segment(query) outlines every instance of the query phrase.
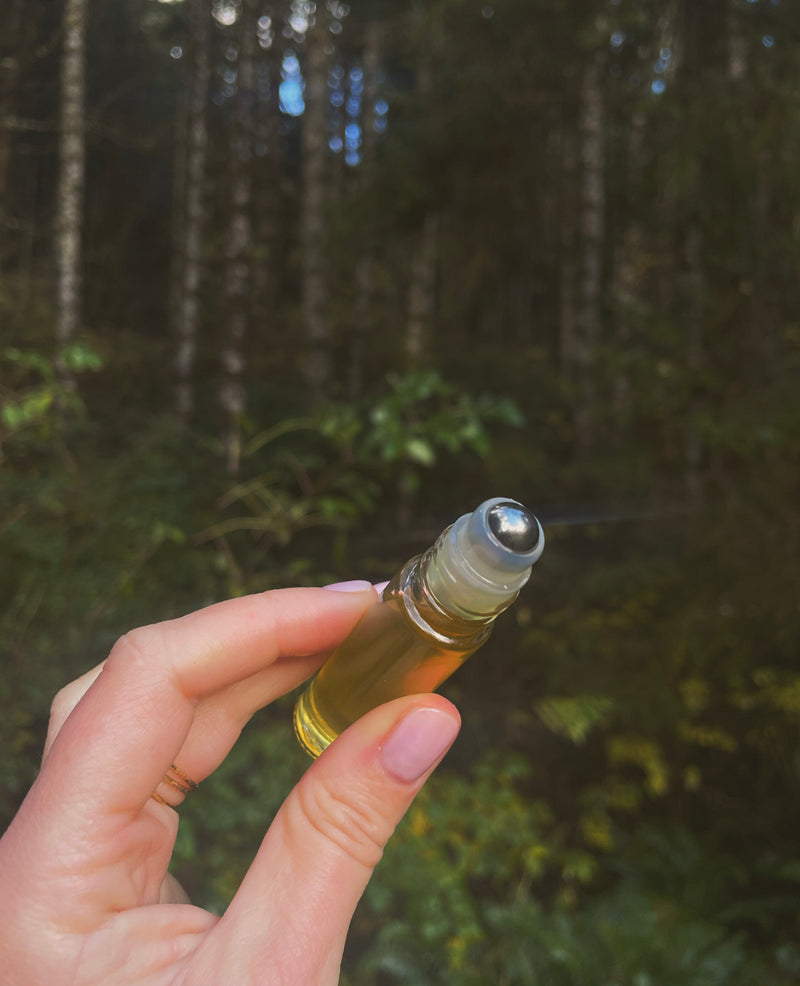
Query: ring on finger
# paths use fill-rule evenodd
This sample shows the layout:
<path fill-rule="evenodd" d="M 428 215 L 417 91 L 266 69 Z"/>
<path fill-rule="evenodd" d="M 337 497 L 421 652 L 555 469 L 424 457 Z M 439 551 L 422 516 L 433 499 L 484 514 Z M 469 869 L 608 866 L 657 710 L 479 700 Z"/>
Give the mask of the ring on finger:
<path fill-rule="evenodd" d="M 198 786 L 197 782 L 193 781 L 184 771 L 175 764 L 171 764 L 168 770 L 163 777 L 161 783 L 168 785 L 179 792 L 182 796 L 181 801 L 189 794 L 196 790 Z M 176 809 L 179 805 L 169 801 L 156 791 L 151 794 L 151 798 L 159 804 Z"/>

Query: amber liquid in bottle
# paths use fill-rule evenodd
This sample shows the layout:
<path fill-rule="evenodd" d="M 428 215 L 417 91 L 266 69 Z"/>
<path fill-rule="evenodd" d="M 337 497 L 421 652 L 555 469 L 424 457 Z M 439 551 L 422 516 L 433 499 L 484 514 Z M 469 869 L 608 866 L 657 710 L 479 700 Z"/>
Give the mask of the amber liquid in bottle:
<path fill-rule="evenodd" d="M 490 637 L 494 619 L 512 603 L 541 553 L 545 540 L 539 523 L 527 509 L 517 502 L 497 498 L 487 501 L 446 529 L 425 553 L 410 560 L 385 588 L 382 599 L 371 607 L 302 694 L 295 707 L 294 726 L 300 745 L 312 756 L 317 756 L 343 731 L 370 709 L 400 696 L 432 692 Z"/>
<path fill-rule="evenodd" d="M 410 561 L 384 590 L 382 601 L 370 608 L 350 635 L 323 667 L 300 698 L 295 710 L 295 731 L 302 746 L 311 756 L 317 756 L 346 728 L 370 709 L 399 696 L 433 691 L 488 639 L 493 626 L 486 618 L 474 620 L 459 619 L 443 611 L 426 589 L 423 579 L 426 555 Z"/>

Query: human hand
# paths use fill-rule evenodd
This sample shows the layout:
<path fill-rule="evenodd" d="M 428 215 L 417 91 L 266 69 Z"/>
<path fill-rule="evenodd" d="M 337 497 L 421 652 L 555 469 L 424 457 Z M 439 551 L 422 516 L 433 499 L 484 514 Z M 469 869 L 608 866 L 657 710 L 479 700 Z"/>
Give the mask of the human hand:
<path fill-rule="evenodd" d="M 393 829 L 459 730 L 458 712 L 440 695 L 420 695 L 398 699 L 370 712 L 339 737 L 307 771 L 279 811 L 228 910 L 219 918 L 184 901 L 166 876 L 178 825 L 177 813 L 151 796 L 178 804 L 181 792 L 162 780 L 173 763 L 198 782 L 220 765 L 253 712 L 295 687 L 316 670 L 374 600 L 374 590 L 365 582 L 362 591 L 336 592 L 329 589 L 286 589 L 224 602 L 176 620 L 135 630 L 120 639 L 103 665 L 67 687 L 55 698 L 42 769 L 0 845 L 0 986 L 336 986 L 343 945 L 353 911 Z"/>

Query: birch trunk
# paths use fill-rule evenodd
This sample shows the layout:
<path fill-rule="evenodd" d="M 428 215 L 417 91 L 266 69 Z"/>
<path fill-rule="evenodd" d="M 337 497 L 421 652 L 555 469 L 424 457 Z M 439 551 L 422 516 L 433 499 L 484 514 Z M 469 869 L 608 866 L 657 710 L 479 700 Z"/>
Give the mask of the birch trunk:
<path fill-rule="evenodd" d="M 225 254 L 224 298 L 225 302 L 225 334 L 221 355 L 223 379 L 219 397 L 225 420 L 224 443 L 228 473 L 232 476 L 238 474 L 241 452 L 241 420 L 245 410 L 244 372 L 246 363 L 244 348 L 248 317 L 248 293 L 252 279 L 250 266 L 252 231 L 250 216 L 252 192 L 253 112 L 255 88 L 256 9 L 254 0 L 246 0 L 241 8 L 238 53 L 237 92 L 231 146 L 231 186 L 230 213 Z"/>
<path fill-rule="evenodd" d="M 185 148 L 181 148 L 180 138 L 177 143 L 175 165 L 183 190 L 183 202 L 173 201 L 173 208 L 184 211 L 175 228 L 183 240 L 174 247 L 178 256 L 179 281 L 174 319 L 176 341 L 175 364 L 175 408 L 179 422 L 186 424 L 194 411 L 193 378 L 199 328 L 200 306 L 200 288 L 202 280 L 203 249 L 206 221 L 206 200 L 205 191 L 208 148 L 207 115 L 207 99 L 210 76 L 209 50 L 210 32 L 210 8 L 206 0 L 189 0 L 192 64 L 190 87 L 186 111 Z"/>
<path fill-rule="evenodd" d="M 81 302 L 82 272 L 81 257 L 85 171 L 85 101 L 86 79 L 86 37 L 88 21 L 88 0 L 66 0 L 63 19 L 63 45 L 61 65 L 60 123 L 59 142 L 59 172 L 57 200 L 56 259 L 56 340 L 58 349 L 57 368 L 60 380 L 67 389 L 75 389 L 75 380 L 61 357 L 63 350 L 74 338 L 81 320 Z"/>
<path fill-rule="evenodd" d="M 322 10 L 306 33 L 305 102 L 302 137 L 303 171 L 301 219 L 302 275 L 302 304 L 305 340 L 304 378 L 307 403 L 312 407 L 329 396 L 332 374 L 330 329 L 326 310 L 327 295 L 325 193 L 327 76 L 327 59 Z"/>

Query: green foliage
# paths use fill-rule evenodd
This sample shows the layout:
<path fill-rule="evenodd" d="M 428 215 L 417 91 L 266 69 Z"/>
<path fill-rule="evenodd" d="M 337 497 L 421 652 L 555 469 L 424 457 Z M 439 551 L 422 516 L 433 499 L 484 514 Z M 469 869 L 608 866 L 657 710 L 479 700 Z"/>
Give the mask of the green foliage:
<path fill-rule="evenodd" d="M 84 343 L 76 342 L 64 347 L 52 360 L 38 351 L 9 347 L 0 354 L 0 359 L 11 368 L 11 383 L 0 391 L 0 443 L 6 443 L 9 438 L 34 427 L 41 432 L 52 428 L 67 411 L 74 414 L 83 411 L 83 404 L 73 387 L 59 377 L 58 367 L 75 375 L 102 369 L 102 361 L 98 353 Z"/>
<path fill-rule="evenodd" d="M 167 325 L 172 142 L 178 61 L 185 4 L 106 4 L 92 21 L 90 103 L 96 110 L 91 207 L 86 210 L 85 312 L 91 341 L 52 355 L 53 313 L 46 281 L 51 182 L 28 176 L 53 174 L 55 143 L 19 130 L 3 237 L 0 319 L 4 333 L 0 398 L 0 747 L 0 826 L 10 818 L 36 768 L 50 697 L 59 685 L 102 658 L 119 632 L 234 594 L 386 570 L 421 514 L 510 488 L 566 518 L 547 527 L 548 548 L 535 578 L 487 645 L 447 687 L 464 711 L 465 734 L 401 827 L 358 914 L 345 967 L 345 983 L 570 986 L 779 986 L 800 980 L 800 873 L 794 805 L 800 784 L 800 611 L 798 242 L 797 4 L 682 3 L 678 22 L 646 1 L 436 0 L 427 4 L 382 3 L 388 127 L 372 163 L 332 171 L 328 202 L 332 344 L 339 371 L 347 370 L 356 263 L 369 254 L 375 269 L 363 377 L 378 382 L 362 401 L 323 405 L 315 418 L 299 418 L 298 175 L 296 121 L 280 120 L 282 159 L 268 151 L 255 177 L 254 226 L 260 229 L 247 370 L 253 420 L 245 421 L 241 475 L 228 479 L 214 431 L 216 377 L 225 304 L 215 272 L 224 230 L 209 230 L 197 379 L 198 424 L 181 432 L 169 418 L 171 356 Z M 184 808 L 175 868 L 198 902 L 223 910 L 280 801 L 305 765 L 290 734 L 288 701 L 258 717 L 222 768 Z M 428 214 L 437 215 L 436 303 L 430 348 L 447 372 L 398 373 L 412 250 Z M 605 223 L 588 238 L 602 240 L 597 350 L 569 357 L 586 299 L 585 199 L 603 193 Z M 56 120 L 57 57 L 31 59 L 12 117 Z M 220 89 L 211 120 L 211 224 L 228 215 L 228 98 Z M 582 172 L 586 95 L 603 100 L 603 176 Z M 349 70 L 361 44 L 345 24 L 334 53 Z M 593 425 L 589 447 L 576 443 L 576 410 Z M 618 520 L 637 499 L 648 505 L 635 522 Z M 606 72 L 594 94 L 584 88 L 599 63 Z M 214 27 L 220 63 L 230 37 Z M 78 391 L 63 385 L 61 367 L 78 379 Z M 352 12 L 364 28 L 375 10 Z"/>
<path fill-rule="evenodd" d="M 525 420 L 515 402 L 507 396 L 475 395 L 447 381 L 436 371 L 410 371 L 403 374 L 393 372 L 387 373 L 384 391 L 360 403 L 335 403 L 326 405 L 319 414 L 320 432 L 339 446 L 344 460 L 354 466 L 365 478 L 370 496 L 395 500 L 399 521 L 408 526 L 413 501 L 424 482 L 423 474 L 464 464 L 469 458 L 486 459 L 491 451 L 493 435 L 502 428 L 520 428 Z M 435 476 L 429 475 L 428 485 L 435 483 Z"/>
<path fill-rule="evenodd" d="M 513 400 L 507 397 L 482 394 L 476 397 L 448 382 L 436 371 L 387 373 L 385 393 L 368 402 L 364 408 L 349 403 L 326 407 L 322 413 L 322 431 L 348 448 L 356 461 L 400 464 L 430 468 L 438 462 L 441 453 L 455 454 L 468 452 L 484 458 L 490 450 L 489 425 L 496 424 L 520 428 L 524 423 L 524 418 Z"/>
<path fill-rule="evenodd" d="M 766 902 L 747 895 L 743 870 L 732 860 L 716 856 L 683 832 L 649 829 L 611 888 L 587 894 L 581 906 L 549 901 L 543 874 L 553 859 L 552 818 L 508 793 L 508 773 L 500 770 L 492 789 L 472 788 L 476 804 L 484 794 L 493 800 L 482 821 L 469 821 L 477 808 L 461 800 L 457 810 L 448 810 L 446 786 L 432 785 L 432 797 L 441 803 L 428 822 L 413 812 L 386 857 L 366 900 L 378 922 L 364 954 L 347 966 L 346 983 L 430 986 L 456 982 L 463 986 L 495 982 L 518 986 L 681 986 L 686 983 L 698 986 L 754 986 L 767 981 L 779 984 L 795 982 L 797 949 L 788 939 L 761 957 L 752 955 L 741 922 L 742 913 L 759 914 Z M 503 880 L 503 860 L 513 855 L 516 838 L 538 848 L 532 869 L 516 858 L 512 870 L 522 879 L 513 885 Z M 494 825 L 504 830 L 506 839 L 495 841 L 491 835 Z M 489 878 L 477 893 L 468 881 Z M 465 871 L 458 863 L 467 853 L 473 858 Z M 381 919 L 388 914 L 402 915 L 394 921 Z M 505 894 L 498 896 L 495 890 L 505 884 Z M 437 836 L 435 822 L 446 831 Z"/>
<path fill-rule="evenodd" d="M 548 697 L 535 704 L 536 712 L 548 728 L 553 732 L 566 737 L 576 743 L 582 743 L 587 737 L 594 727 L 606 721 L 614 707 L 614 701 L 603 696 L 583 695 L 564 698 Z"/>
<path fill-rule="evenodd" d="M 202 786 L 202 797 L 188 799 L 181 811 L 181 825 L 171 868 L 194 902 L 221 914 L 238 887 L 272 819 L 291 788 L 308 764 L 308 758 L 297 745 L 291 725 L 291 704 L 281 702 L 255 716 L 224 763 Z"/>

